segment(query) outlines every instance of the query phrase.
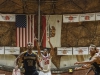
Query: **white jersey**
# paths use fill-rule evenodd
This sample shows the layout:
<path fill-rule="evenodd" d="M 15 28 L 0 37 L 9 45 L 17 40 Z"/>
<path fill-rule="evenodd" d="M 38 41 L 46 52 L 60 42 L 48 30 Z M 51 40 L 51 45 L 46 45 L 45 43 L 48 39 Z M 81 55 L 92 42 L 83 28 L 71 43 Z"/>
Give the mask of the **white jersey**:
<path fill-rule="evenodd" d="M 12 75 L 21 75 L 20 69 L 17 70 L 13 69 Z"/>
<path fill-rule="evenodd" d="M 41 53 L 41 57 L 40 64 L 42 68 L 43 66 L 43 71 L 47 72 L 46 71 L 48 72 L 49 71 L 51 70 L 51 59 L 50 54 L 47 54 L 47 56 L 45 56 L 42 54 Z"/>

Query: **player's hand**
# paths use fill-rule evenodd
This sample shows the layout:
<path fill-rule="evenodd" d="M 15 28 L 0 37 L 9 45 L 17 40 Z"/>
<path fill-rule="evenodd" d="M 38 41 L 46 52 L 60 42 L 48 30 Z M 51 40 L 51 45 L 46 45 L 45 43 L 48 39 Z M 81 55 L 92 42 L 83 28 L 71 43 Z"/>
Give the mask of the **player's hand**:
<path fill-rule="evenodd" d="M 50 41 L 50 37 L 48 37 L 47 39 L 48 43 Z"/>
<path fill-rule="evenodd" d="M 74 62 L 74 65 L 78 64 L 82 64 L 80 62 L 76 62 L 75 64 Z"/>
<path fill-rule="evenodd" d="M 75 70 L 79 70 L 79 67 L 75 67 L 74 71 Z"/>
<path fill-rule="evenodd" d="M 87 75 L 88 75 L 88 73 L 84 74 Z"/>
<path fill-rule="evenodd" d="M 35 38 L 33 39 L 36 41 L 39 39 Z"/>
<path fill-rule="evenodd" d="M 81 66 L 84 68 L 87 68 L 87 65 L 86 64 Z"/>
<path fill-rule="evenodd" d="M 42 69 L 43 71 L 43 67 L 39 67 L 41 71 Z"/>

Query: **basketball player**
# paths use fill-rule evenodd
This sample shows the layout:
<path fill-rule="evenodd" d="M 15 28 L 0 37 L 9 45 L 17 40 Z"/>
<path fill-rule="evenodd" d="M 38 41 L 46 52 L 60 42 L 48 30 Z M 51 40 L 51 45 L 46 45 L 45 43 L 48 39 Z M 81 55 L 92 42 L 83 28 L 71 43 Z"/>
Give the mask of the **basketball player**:
<path fill-rule="evenodd" d="M 92 45 L 89 47 L 90 51 L 91 59 L 87 61 L 77 62 L 74 64 L 91 64 L 91 67 L 95 74 L 96 75 L 100 75 L 100 58 L 97 52 L 98 52 L 95 45 Z"/>
<path fill-rule="evenodd" d="M 23 67 L 25 70 L 24 75 L 38 75 L 38 73 L 36 67 L 36 62 L 38 66 L 42 69 L 42 68 L 39 63 L 38 57 L 37 57 L 36 53 L 34 53 L 32 52 L 33 48 L 33 45 L 30 41 L 27 45 L 27 51 L 24 52 L 19 55 L 16 59 L 16 64 L 18 64 L 18 62 L 20 59 L 21 57 L 22 59 Z"/>
<path fill-rule="evenodd" d="M 50 41 L 50 38 L 48 38 L 48 43 L 49 43 L 51 48 L 50 53 L 49 53 L 47 48 L 45 48 L 43 49 L 43 53 L 40 53 L 40 47 L 37 41 L 37 48 L 39 53 L 38 53 L 40 58 L 40 62 L 41 66 L 43 69 L 40 69 L 39 75 L 51 75 L 51 57 L 52 59 L 51 52 L 53 54 L 54 49 Z"/>

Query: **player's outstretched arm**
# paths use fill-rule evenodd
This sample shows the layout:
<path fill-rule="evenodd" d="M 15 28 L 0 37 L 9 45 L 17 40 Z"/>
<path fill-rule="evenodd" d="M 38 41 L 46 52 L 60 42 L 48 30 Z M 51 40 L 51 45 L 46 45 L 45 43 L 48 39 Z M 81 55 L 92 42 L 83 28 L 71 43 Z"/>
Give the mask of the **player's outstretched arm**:
<path fill-rule="evenodd" d="M 50 41 L 50 38 L 48 38 L 48 42 L 51 48 L 50 53 L 51 56 L 55 55 L 54 54 L 54 49 Z"/>

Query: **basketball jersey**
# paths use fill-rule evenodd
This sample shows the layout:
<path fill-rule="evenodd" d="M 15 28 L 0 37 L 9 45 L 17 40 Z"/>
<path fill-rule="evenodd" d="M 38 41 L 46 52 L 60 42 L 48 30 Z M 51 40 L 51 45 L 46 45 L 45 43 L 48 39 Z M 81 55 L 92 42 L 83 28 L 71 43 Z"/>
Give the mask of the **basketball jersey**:
<path fill-rule="evenodd" d="M 26 72 L 27 71 L 32 71 L 36 70 L 36 65 L 37 57 L 35 53 L 30 54 L 27 52 L 24 53 L 23 62 L 23 66 Z"/>
<path fill-rule="evenodd" d="M 40 64 L 42 68 L 43 66 L 43 70 L 48 72 L 49 70 L 50 72 L 51 66 L 51 59 L 50 54 L 47 54 L 47 56 L 45 56 L 42 54 L 41 53 L 41 57 Z"/>
<path fill-rule="evenodd" d="M 100 64 L 98 64 L 95 62 L 91 65 L 93 65 L 93 69 L 95 73 L 96 72 L 100 73 Z"/>
<path fill-rule="evenodd" d="M 96 73 L 100 73 L 100 64 L 98 64 L 95 62 L 91 64 L 92 66 L 93 71 Z M 98 53 L 95 54 L 98 56 Z M 90 59 L 91 61 L 91 58 Z"/>

